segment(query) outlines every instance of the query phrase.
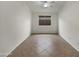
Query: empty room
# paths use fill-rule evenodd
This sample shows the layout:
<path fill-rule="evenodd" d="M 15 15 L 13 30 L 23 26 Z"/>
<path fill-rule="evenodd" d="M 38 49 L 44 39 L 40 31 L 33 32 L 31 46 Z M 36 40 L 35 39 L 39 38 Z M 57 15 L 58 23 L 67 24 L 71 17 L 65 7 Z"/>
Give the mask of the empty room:
<path fill-rule="evenodd" d="M 0 1 L 0 57 L 79 57 L 79 1 Z"/>

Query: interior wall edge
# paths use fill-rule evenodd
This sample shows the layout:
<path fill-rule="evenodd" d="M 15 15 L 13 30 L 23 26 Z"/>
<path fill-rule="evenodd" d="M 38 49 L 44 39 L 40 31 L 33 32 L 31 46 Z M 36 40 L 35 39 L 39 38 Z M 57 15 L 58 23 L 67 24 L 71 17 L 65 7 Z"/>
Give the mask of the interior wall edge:
<path fill-rule="evenodd" d="M 67 42 L 75 49 L 79 52 L 79 49 L 73 44 L 71 43 L 73 42 L 71 42 L 66 39 L 70 39 L 64 36 L 60 33 L 58 34 Z"/>
<path fill-rule="evenodd" d="M 32 34 L 28 34 L 30 35 L 26 36 L 26 38 L 17 44 L 14 48 L 13 46 L 13 48 L 10 52 L 2 54 L 0 54 L 0 56 L 2 56 L 7 57 L 10 53 L 11 55 L 11 52 L 15 49 L 23 42 L 24 42 L 24 40 L 27 40 L 25 39 L 29 38 L 29 36 Z"/>

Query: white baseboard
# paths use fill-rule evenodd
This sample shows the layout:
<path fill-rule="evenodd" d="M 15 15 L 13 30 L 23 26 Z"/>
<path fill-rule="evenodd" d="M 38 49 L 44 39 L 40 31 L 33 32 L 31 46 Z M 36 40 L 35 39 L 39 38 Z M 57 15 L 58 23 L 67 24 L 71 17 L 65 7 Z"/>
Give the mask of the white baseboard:
<path fill-rule="evenodd" d="M 31 34 L 29 34 L 26 38 L 15 46 L 6 56 L 7 57 L 15 48 L 16 50 L 16 46 L 17 47 L 22 43 L 23 43 L 24 40 L 28 38 Z"/>
<path fill-rule="evenodd" d="M 59 33 L 60 36 L 66 41 L 76 50 L 79 52 L 79 49 L 71 42 L 67 40 L 68 38 L 63 36 L 63 35 Z"/>
<path fill-rule="evenodd" d="M 32 34 L 29 34 L 24 40 L 20 42 L 14 47 L 13 48 L 13 49 L 9 51 L 11 52 L 5 53 L 0 53 L 0 57 L 6 57 L 17 47 L 26 39 Z"/>

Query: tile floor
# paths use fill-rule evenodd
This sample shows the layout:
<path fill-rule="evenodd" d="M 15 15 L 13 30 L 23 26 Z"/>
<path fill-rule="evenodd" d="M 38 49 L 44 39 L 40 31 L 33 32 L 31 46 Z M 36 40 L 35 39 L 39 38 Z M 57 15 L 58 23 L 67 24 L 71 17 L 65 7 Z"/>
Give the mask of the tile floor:
<path fill-rule="evenodd" d="M 67 56 L 72 57 L 78 57 L 79 56 L 79 52 L 77 51 L 63 39 L 58 35 L 48 34 L 36 34 L 32 35 L 21 44 L 13 51 L 11 51 L 13 52 L 9 54 L 8 57 L 69 57 Z"/>

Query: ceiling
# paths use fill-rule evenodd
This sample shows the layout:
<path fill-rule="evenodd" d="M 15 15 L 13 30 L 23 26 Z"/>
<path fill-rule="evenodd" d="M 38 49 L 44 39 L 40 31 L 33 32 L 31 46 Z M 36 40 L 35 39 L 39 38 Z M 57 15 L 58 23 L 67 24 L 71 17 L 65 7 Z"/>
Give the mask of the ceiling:
<path fill-rule="evenodd" d="M 32 12 L 51 12 L 56 13 L 60 11 L 60 10 L 63 6 L 65 2 L 61 1 L 55 1 L 55 3 L 51 3 L 52 6 L 50 7 L 44 8 L 41 1 L 27 1 L 26 4 L 28 5 Z"/>

